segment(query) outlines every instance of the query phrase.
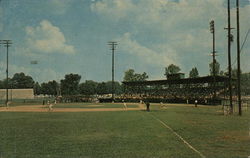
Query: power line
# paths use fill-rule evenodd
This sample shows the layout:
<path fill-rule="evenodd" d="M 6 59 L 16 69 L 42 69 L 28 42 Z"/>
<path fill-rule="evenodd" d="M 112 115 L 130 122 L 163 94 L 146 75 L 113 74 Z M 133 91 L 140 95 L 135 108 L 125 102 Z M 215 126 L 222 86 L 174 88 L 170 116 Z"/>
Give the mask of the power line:
<path fill-rule="evenodd" d="M 238 95 L 238 99 L 239 113 L 240 117 L 242 115 L 241 102 L 241 74 L 240 59 L 240 50 L 241 52 L 240 48 L 241 50 L 240 45 L 240 26 L 239 22 L 240 24 L 239 19 L 239 0 L 236 0 L 236 16 L 237 32 L 237 70 L 238 68 L 237 75 L 237 81 Z"/>
<path fill-rule="evenodd" d="M 234 113 L 233 112 L 232 96 L 232 85 L 231 81 L 232 77 L 231 69 L 232 71 L 231 66 L 231 42 L 233 42 L 233 35 L 231 33 L 231 29 L 235 29 L 233 28 L 231 28 L 230 12 L 230 0 L 226 1 L 228 2 L 228 9 L 227 7 L 228 13 L 228 28 L 223 28 L 226 29 L 227 29 L 228 33 L 228 64 L 229 80 L 229 91 L 230 107 L 230 114 Z"/>
<path fill-rule="evenodd" d="M 243 51 L 242 51 L 247 40 L 248 36 L 250 32 L 250 29 L 248 29 L 248 33 L 247 31 L 243 44 L 241 45 L 240 54 L 243 54 L 245 52 Z M 232 61 L 231 67 L 236 64 L 237 59 L 234 59 L 233 63 Z M 223 71 L 227 71 L 228 70 L 228 66 L 227 68 Z M 225 29 L 227 29 L 226 27 Z"/>
<path fill-rule="evenodd" d="M 241 54 L 244 47 L 245 43 L 250 32 L 250 29 L 248 29 L 248 32 L 247 32 L 244 40 L 240 50 L 240 52 Z"/>
<path fill-rule="evenodd" d="M 243 52 L 242 50 L 243 50 L 245 43 L 247 40 L 248 36 L 250 32 L 250 29 L 248 29 L 248 32 L 247 32 L 243 43 L 240 50 L 240 54 L 244 53 Z M 232 67 L 235 63 L 236 64 L 237 59 L 235 59 L 231 65 Z"/>

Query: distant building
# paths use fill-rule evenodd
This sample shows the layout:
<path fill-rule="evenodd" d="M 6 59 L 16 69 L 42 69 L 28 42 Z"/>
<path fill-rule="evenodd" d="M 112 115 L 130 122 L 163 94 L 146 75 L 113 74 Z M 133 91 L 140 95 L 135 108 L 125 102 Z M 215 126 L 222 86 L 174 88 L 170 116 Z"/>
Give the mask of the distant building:
<path fill-rule="evenodd" d="M 8 96 L 9 100 L 14 99 L 34 99 L 34 90 L 32 89 L 9 89 L 8 92 Z M 0 89 L 0 99 L 2 100 L 6 99 L 6 89 Z"/>

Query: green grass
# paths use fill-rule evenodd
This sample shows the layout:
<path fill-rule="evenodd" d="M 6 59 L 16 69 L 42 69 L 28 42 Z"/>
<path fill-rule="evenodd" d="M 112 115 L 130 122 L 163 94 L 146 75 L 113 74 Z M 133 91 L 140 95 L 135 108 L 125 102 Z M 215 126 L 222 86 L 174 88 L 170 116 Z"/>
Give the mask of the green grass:
<path fill-rule="evenodd" d="M 52 107 L 54 108 L 124 108 L 123 104 L 121 103 L 73 103 L 67 104 L 62 103 L 58 104 L 56 104 L 56 105 Z M 130 108 L 138 108 L 138 105 L 128 105 L 127 103 L 127 107 Z"/>
<path fill-rule="evenodd" d="M 145 158 L 178 157 L 188 157 L 192 158 L 199 157 L 199 155 L 186 146 L 183 142 L 154 118 L 155 117 L 161 120 L 172 128 L 193 146 L 208 158 L 215 158 L 240 157 L 245 158 L 250 155 L 250 137 L 248 134 L 250 126 L 250 112 L 244 113 L 243 117 L 235 116 L 224 116 L 219 113 L 220 107 L 198 107 L 200 108 L 170 106 L 163 110 L 159 110 L 158 106 L 151 106 L 152 112 L 138 111 L 108 112 L 90 112 L 68 113 L 56 113 L 52 112 L 44 113 L 32 113 L 4 112 L 0 113 L 0 158 L 24 158 L 22 157 L 31 158 L 85 158 L 102 158 L 117 157 L 130 158 L 141 157 Z"/>
<path fill-rule="evenodd" d="M 26 105 L 24 106 L 29 105 L 41 105 L 43 104 L 43 100 L 45 101 L 45 105 L 46 104 L 48 100 L 52 102 L 54 101 L 54 98 L 37 98 L 35 99 L 12 99 L 14 100 L 10 99 L 9 101 L 11 102 L 10 106 L 22 106 Z M 6 101 L 7 100 L 0 100 L 0 106 L 7 106 L 5 105 Z"/>
<path fill-rule="evenodd" d="M 170 107 L 166 110 L 161 112 L 157 111 L 153 111 L 152 114 L 169 125 L 170 126 L 185 139 L 188 140 L 192 144 L 196 146 L 198 150 L 202 151 L 207 157 L 245 157 L 250 156 L 250 112 L 242 112 L 245 114 L 241 117 L 236 114 L 232 116 L 225 116 L 220 112 L 221 106 L 216 107 L 201 107 L 197 108 L 183 107 Z"/>

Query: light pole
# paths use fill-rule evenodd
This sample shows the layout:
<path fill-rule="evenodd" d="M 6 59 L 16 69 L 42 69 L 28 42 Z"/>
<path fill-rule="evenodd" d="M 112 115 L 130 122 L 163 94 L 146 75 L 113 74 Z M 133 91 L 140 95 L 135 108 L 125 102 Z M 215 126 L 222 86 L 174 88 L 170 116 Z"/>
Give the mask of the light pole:
<path fill-rule="evenodd" d="M 215 64 L 216 62 L 215 55 L 216 57 L 215 52 L 216 54 L 215 47 L 215 26 L 214 21 L 213 19 L 210 23 L 210 32 L 212 33 L 213 37 L 213 49 L 212 53 L 213 61 L 213 87 L 214 89 L 213 94 L 213 98 L 214 100 L 216 96 L 215 83 L 215 74 L 216 76 L 215 71 Z"/>
<path fill-rule="evenodd" d="M 117 42 L 111 41 L 107 43 L 109 44 L 108 45 L 112 46 L 111 47 L 112 53 L 112 102 L 114 102 L 114 52 L 116 48 Z"/>
<path fill-rule="evenodd" d="M 8 91 L 9 87 L 8 80 L 8 75 L 9 69 L 8 71 L 9 63 L 9 47 L 10 47 L 12 43 L 11 40 L 2 40 L 2 44 L 4 44 L 4 45 L 7 49 L 7 54 L 6 58 L 7 62 L 6 75 L 6 106 L 8 106 Z"/>

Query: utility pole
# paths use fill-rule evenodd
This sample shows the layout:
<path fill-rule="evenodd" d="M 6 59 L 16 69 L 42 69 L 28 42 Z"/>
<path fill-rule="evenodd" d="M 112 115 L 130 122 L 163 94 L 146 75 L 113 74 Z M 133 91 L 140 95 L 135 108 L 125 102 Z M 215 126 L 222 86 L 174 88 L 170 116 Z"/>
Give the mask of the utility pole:
<path fill-rule="evenodd" d="M 109 44 L 107 45 L 110 45 L 112 52 L 112 102 L 114 102 L 114 52 L 116 48 L 117 42 L 111 41 L 107 43 Z"/>
<path fill-rule="evenodd" d="M 238 101 L 239 109 L 239 113 L 240 117 L 242 115 L 241 102 L 241 75 L 240 60 L 240 32 L 239 17 L 239 0 L 236 0 L 236 13 L 237 29 L 237 65 L 238 69 L 237 74 L 237 79 L 238 95 Z"/>
<path fill-rule="evenodd" d="M 4 45 L 7 49 L 7 57 L 6 58 L 7 62 L 6 75 L 6 106 L 8 106 L 8 91 L 9 87 L 8 80 L 8 70 L 9 72 L 8 68 L 9 64 L 8 65 L 9 61 L 9 55 L 8 50 L 9 52 L 9 47 L 10 47 L 12 43 L 11 40 L 2 40 Z"/>
<path fill-rule="evenodd" d="M 216 87 L 215 82 L 216 82 L 215 77 L 216 76 L 215 71 L 215 64 L 216 62 L 215 55 L 216 57 L 215 52 L 216 54 L 215 47 L 215 28 L 214 21 L 213 19 L 210 23 L 210 32 L 212 33 L 213 37 L 213 49 L 212 53 L 213 61 L 213 84 L 214 92 L 213 90 L 214 95 L 213 93 L 213 99 L 215 100 L 216 94 L 215 85 Z"/>
<path fill-rule="evenodd" d="M 3 40 L 0 40 L 0 47 L 1 45 L 2 43 L 3 45 Z"/>
<path fill-rule="evenodd" d="M 228 71 L 229 75 L 228 73 L 229 77 L 229 91 L 230 107 L 230 114 L 234 113 L 233 112 L 232 96 L 232 84 L 231 79 L 232 81 L 231 64 L 231 42 L 233 42 L 233 35 L 231 33 L 231 29 L 235 29 L 233 28 L 231 28 L 230 15 L 230 0 L 228 0 L 228 9 L 227 7 L 228 13 L 228 27 L 223 29 L 226 29 L 228 32 Z"/>

